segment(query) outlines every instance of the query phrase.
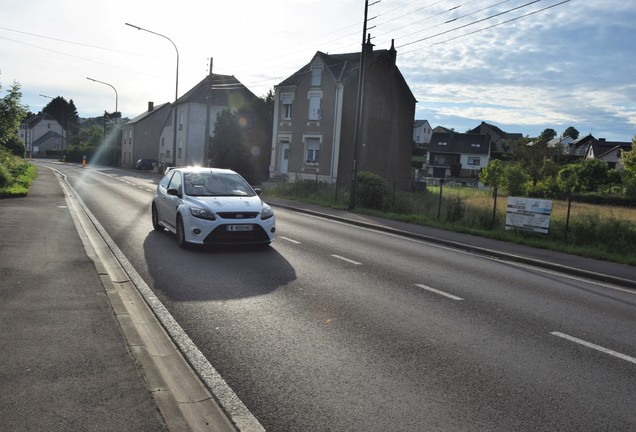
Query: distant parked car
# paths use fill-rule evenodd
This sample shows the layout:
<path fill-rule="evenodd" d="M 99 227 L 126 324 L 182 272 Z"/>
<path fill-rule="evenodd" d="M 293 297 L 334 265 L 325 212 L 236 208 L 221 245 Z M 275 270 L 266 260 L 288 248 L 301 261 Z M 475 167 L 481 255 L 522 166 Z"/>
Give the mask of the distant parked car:
<path fill-rule="evenodd" d="M 261 200 L 258 189 L 254 189 L 236 172 L 226 169 L 195 167 L 176 167 L 167 172 L 158 184 L 151 206 L 153 229 L 160 231 L 166 229 L 176 234 L 178 246 L 185 247 L 190 243 L 203 245 L 214 244 L 228 245 L 239 244 L 270 244 L 275 238 L 275 219 L 273 209 Z"/>
<path fill-rule="evenodd" d="M 153 159 L 139 159 L 136 164 L 136 169 L 141 170 L 153 170 L 156 163 L 157 162 Z"/>

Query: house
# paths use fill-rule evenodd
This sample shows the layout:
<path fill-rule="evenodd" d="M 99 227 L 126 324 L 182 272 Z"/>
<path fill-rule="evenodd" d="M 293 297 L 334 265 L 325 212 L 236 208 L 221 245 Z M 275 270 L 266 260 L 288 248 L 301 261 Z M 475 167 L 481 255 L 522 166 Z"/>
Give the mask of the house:
<path fill-rule="evenodd" d="M 121 168 L 135 168 L 136 162 L 140 159 L 151 159 L 158 160 L 158 152 L 161 132 L 171 112 L 171 106 L 168 102 L 155 107 L 153 102 L 148 102 L 148 110 L 129 121 L 124 124 L 122 128 Z"/>
<path fill-rule="evenodd" d="M 575 140 L 568 135 L 564 136 L 562 135 L 554 138 L 552 140 L 548 141 L 547 146 L 551 148 L 555 148 L 560 149 L 559 154 L 568 154 L 570 147 Z"/>
<path fill-rule="evenodd" d="M 28 118 L 21 124 L 19 133 L 28 153 L 34 156 L 45 156 L 47 151 L 54 150 L 62 150 L 66 144 L 66 133 L 62 127 L 52 116 L 47 113 L 39 113 Z"/>
<path fill-rule="evenodd" d="M 354 145 L 357 116 L 358 87 L 361 53 L 329 54 L 317 51 L 311 61 L 275 87 L 275 99 L 270 171 L 270 178 L 286 178 L 290 181 L 310 179 L 348 186 L 352 178 L 354 153 L 356 147 L 356 172 L 370 171 L 399 187 L 408 187 L 411 177 L 411 159 L 413 143 L 413 123 L 416 101 L 408 85 L 396 65 L 396 51 L 393 45 L 388 49 L 375 50 L 369 41 L 364 44 L 365 58 L 363 97 L 360 128 L 358 132 L 359 145 Z"/>
<path fill-rule="evenodd" d="M 214 126 L 218 112 L 228 109 L 236 110 L 252 101 L 256 96 L 233 76 L 210 73 L 200 82 L 171 105 L 172 111 L 167 118 L 157 143 L 156 159 L 162 164 L 182 166 L 195 165 L 206 165 L 210 162 L 208 158 L 210 137 L 214 135 Z M 173 128 L 176 109 L 177 132 Z"/>
<path fill-rule="evenodd" d="M 522 133 L 508 133 L 496 126 L 482 121 L 480 125 L 473 129 L 466 132 L 468 134 L 481 134 L 489 137 L 489 144 L 492 152 L 502 153 L 506 152 L 507 144 L 510 141 L 517 140 L 523 138 Z"/>
<path fill-rule="evenodd" d="M 439 125 L 434 128 L 433 127 L 432 133 L 449 133 L 454 131 L 454 129 L 448 128 L 441 126 L 440 127 Z"/>
<path fill-rule="evenodd" d="M 413 140 L 416 146 L 421 146 L 430 142 L 433 131 L 430 124 L 427 120 L 415 120 L 414 127 L 413 136 Z"/>
<path fill-rule="evenodd" d="M 445 179 L 452 177 L 464 182 L 476 183 L 480 170 L 490 162 L 490 136 L 476 133 L 457 133 L 452 131 L 448 133 L 433 133 L 427 156 L 427 164 L 424 168 L 426 177 Z"/>
<path fill-rule="evenodd" d="M 600 139 L 592 141 L 590 143 L 585 154 L 585 159 L 599 159 L 605 161 L 610 169 L 623 169 L 622 165 L 620 162 L 621 153 L 625 151 L 632 151 L 632 143 L 626 142 L 620 142 L 608 141 L 604 138 L 600 138 Z"/>

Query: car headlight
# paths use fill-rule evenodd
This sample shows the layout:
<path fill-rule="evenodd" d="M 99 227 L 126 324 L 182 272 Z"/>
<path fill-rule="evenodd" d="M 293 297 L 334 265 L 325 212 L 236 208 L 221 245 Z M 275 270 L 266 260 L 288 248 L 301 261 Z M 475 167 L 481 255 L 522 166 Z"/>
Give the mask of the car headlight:
<path fill-rule="evenodd" d="M 216 219 L 213 213 L 207 209 L 194 207 L 190 207 L 190 211 L 191 215 L 197 218 L 205 219 L 210 220 L 214 220 Z"/>
<path fill-rule="evenodd" d="M 268 204 L 264 203 L 263 202 L 263 206 L 260 217 L 262 221 L 270 218 L 274 216 L 274 214 L 273 210 Z"/>

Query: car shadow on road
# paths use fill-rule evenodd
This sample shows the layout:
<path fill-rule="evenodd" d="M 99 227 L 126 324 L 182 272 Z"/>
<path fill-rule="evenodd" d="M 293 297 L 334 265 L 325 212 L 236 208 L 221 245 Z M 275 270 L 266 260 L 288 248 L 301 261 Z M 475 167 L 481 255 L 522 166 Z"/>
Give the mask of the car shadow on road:
<path fill-rule="evenodd" d="M 255 245 L 237 246 L 192 246 L 182 249 L 177 246 L 175 236 L 167 231 L 150 231 L 147 236 L 144 245 L 145 259 L 152 279 L 156 295 L 165 296 L 172 301 L 206 301 L 215 300 L 222 301 L 266 295 L 288 284 L 296 279 L 296 272 L 290 263 L 272 246 Z"/>

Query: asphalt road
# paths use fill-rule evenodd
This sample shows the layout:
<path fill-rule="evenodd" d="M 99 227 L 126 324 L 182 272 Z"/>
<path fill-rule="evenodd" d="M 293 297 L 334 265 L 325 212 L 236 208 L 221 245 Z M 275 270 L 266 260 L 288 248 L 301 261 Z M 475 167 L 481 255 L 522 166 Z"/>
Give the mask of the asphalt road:
<path fill-rule="evenodd" d="M 633 291 L 494 259 L 277 208 L 278 239 L 269 249 L 178 249 L 173 234 L 152 231 L 149 208 L 157 176 L 129 171 L 85 169 L 64 165 L 70 183 L 134 267 L 215 368 L 268 431 L 407 431 L 420 430 L 461 431 L 502 430 L 535 431 L 636 430 L 636 298 Z"/>

